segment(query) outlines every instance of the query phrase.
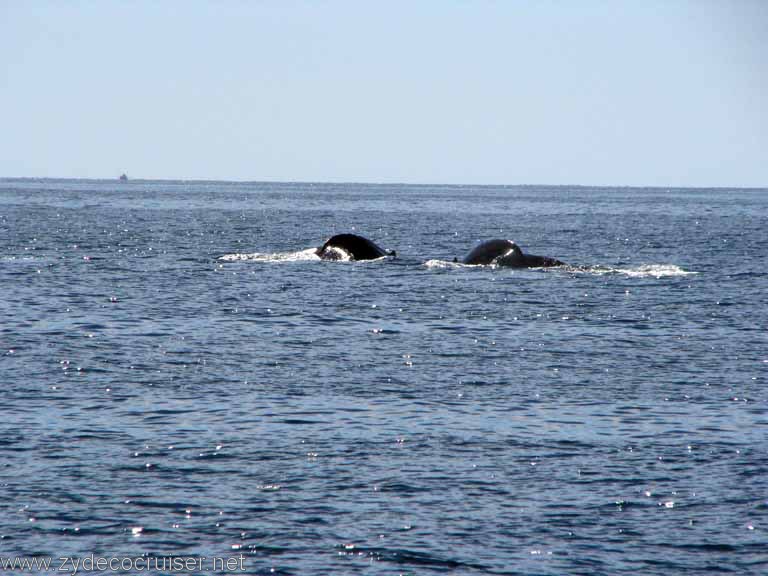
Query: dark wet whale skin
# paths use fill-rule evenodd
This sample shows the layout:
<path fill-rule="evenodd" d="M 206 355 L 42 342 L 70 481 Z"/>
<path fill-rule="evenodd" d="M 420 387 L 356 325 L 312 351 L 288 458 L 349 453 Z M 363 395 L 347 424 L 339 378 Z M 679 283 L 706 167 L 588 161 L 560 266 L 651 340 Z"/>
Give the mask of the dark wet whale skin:
<path fill-rule="evenodd" d="M 328 239 L 316 252 L 321 259 L 330 260 L 337 260 L 342 259 L 345 254 L 352 260 L 370 260 L 389 255 L 395 256 L 394 251 L 386 251 L 367 238 L 353 234 L 339 234 Z"/>
<path fill-rule="evenodd" d="M 461 261 L 465 264 L 480 265 L 488 265 L 493 264 L 501 266 L 521 268 L 532 267 L 543 267 L 562 266 L 566 264 L 551 257 L 524 254 L 520 248 L 513 241 L 502 239 L 493 239 L 481 243 L 477 246 Z"/>

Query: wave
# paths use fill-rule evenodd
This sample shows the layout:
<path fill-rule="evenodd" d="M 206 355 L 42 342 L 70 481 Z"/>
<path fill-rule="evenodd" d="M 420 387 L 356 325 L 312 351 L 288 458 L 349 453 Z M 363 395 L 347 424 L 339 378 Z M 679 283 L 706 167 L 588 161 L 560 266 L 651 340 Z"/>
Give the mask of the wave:
<path fill-rule="evenodd" d="M 304 250 L 292 252 L 262 253 L 240 253 L 226 254 L 217 258 L 218 261 L 226 261 L 230 262 L 237 261 L 266 262 L 289 262 L 312 261 L 319 261 L 323 260 L 316 253 L 317 248 L 310 248 Z M 347 262 L 351 261 L 349 255 L 342 251 L 338 251 L 336 261 L 343 261 Z M 389 256 L 382 256 L 382 257 L 369 260 L 354 261 L 357 263 L 365 263 L 386 260 Z"/>
<path fill-rule="evenodd" d="M 480 269 L 487 268 L 495 269 L 501 267 L 496 264 L 467 264 L 460 262 L 436 259 L 431 259 L 423 263 L 424 266 L 428 268 L 442 269 L 451 268 L 468 268 L 473 269 L 478 268 Z M 558 269 L 571 271 L 575 269 L 584 270 L 580 268 L 576 268 L 568 266 L 562 267 L 541 267 L 519 268 L 509 267 L 509 270 L 538 270 L 546 268 L 549 269 Z"/>
<path fill-rule="evenodd" d="M 450 268 L 467 267 L 468 265 L 463 264 L 459 262 L 454 262 L 445 260 L 435 259 L 431 259 L 422 264 L 428 268 Z"/>
<path fill-rule="evenodd" d="M 607 274 L 621 274 L 632 277 L 657 277 L 655 278 L 694 275 L 699 272 L 686 270 L 679 266 L 672 264 L 648 264 L 630 268 L 619 268 L 599 266 L 570 266 L 548 267 L 547 270 L 556 270 L 571 273 L 588 273 L 600 275 Z M 425 262 L 424 266 L 435 269 L 458 268 L 477 268 L 479 265 L 470 265 L 446 260 L 432 259 Z M 544 268 L 527 268 L 536 271 Z M 497 268 L 497 265 L 490 265 L 489 268 Z"/>
<path fill-rule="evenodd" d="M 631 277 L 653 277 L 657 278 L 695 275 L 699 272 L 686 270 L 679 266 L 672 264 L 646 264 L 629 268 L 620 268 L 601 266 L 567 266 L 546 268 L 549 270 L 556 270 L 571 273 L 587 273 L 599 275 L 612 274 L 619 274 Z M 242 261 L 261 262 L 284 262 L 321 261 L 314 247 L 304 250 L 289 252 L 261 253 L 237 253 L 221 255 L 217 260 L 228 262 Z M 485 267 L 438 259 L 429 259 L 422 265 L 431 269 L 471 268 Z M 533 270 L 539 270 L 543 268 L 529 268 Z M 498 268 L 495 264 L 489 268 Z"/>
<path fill-rule="evenodd" d="M 602 273 L 613 273 L 626 275 L 632 277 L 657 277 L 655 278 L 693 275 L 699 272 L 686 270 L 679 266 L 671 264 L 648 264 L 630 268 L 611 268 L 601 269 L 595 268 L 593 272 Z"/>
<path fill-rule="evenodd" d="M 52 260 L 53 258 L 49 256 L 14 256 L 0 256 L 0 261 L 4 262 L 15 263 L 22 263 L 39 262 L 48 260 Z"/>

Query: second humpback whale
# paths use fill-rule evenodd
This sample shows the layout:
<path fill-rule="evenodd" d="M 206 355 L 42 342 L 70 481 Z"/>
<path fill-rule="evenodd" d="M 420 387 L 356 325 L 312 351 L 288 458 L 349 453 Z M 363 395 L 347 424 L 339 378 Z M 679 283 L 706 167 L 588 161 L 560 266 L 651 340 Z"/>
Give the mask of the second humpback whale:
<path fill-rule="evenodd" d="M 526 254 L 511 240 L 499 239 L 493 239 L 481 243 L 469 252 L 461 262 L 465 264 L 480 265 L 494 265 L 519 268 L 563 266 L 565 263 L 550 257 Z"/>
<path fill-rule="evenodd" d="M 330 238 L 320 247 L 316 250 L 316 254 L 322 259 L 327 260 L 370 260 L 379 258 L 385 256 L 397 256 L 394 250 L 388 251 L 384 250 L 367 238 L 357 235 L 348 233 L 335 235 Z"/>

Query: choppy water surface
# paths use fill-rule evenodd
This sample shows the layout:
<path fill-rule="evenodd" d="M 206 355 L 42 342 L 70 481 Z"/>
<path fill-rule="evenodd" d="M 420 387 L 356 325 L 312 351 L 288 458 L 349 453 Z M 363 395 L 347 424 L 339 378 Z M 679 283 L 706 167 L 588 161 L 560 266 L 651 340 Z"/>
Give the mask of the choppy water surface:
<path fill-rule="evenodd" d="M 4 415 L 0 427 L 0 555 L 148 555 L 225 556 L 243 553 L 249 574 L 765 574 L 768 570 L 768 421 L 766 399 L 768 303 L 768 198 L 766 191 L 329 185 L 1 180 L 0 189 L 0 369 Z M 452 265 L 480 239 L 513 238 L 526 251 L 555 257 L 583 268 L 516 270 Z M 308 250 L 336 232 L 364 233 L 400 257 L 365 263 L 319 261 Z"/>

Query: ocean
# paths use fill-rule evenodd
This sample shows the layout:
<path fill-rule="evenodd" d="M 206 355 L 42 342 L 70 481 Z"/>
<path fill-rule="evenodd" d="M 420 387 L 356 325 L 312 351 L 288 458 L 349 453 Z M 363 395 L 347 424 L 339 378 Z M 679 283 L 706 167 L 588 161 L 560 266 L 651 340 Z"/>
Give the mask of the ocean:
<path fill-rule="evenodd" d="M 768 190 L 508 186 L 461 186 L 2 179 L 0 183 L 0 459 L 0 562 L 65 558 L 68 573 L 88 560 L 120 561 L 122 573 L 210 573 L 212 559 L 234 562 L 217 573 L 277 574 L 642 575 L 768 574 Z M 554 257 L 573 267 L 523 270 L 453 264 L 479 242 L 491 238 L 512 238 L 527 252 Z M 311 250 L 341 231 L 362 234 L 399 256 L 364 262 L 321 262 Z M 200 562 L 195 570 L 147 564 L 171 558 Z"/>

